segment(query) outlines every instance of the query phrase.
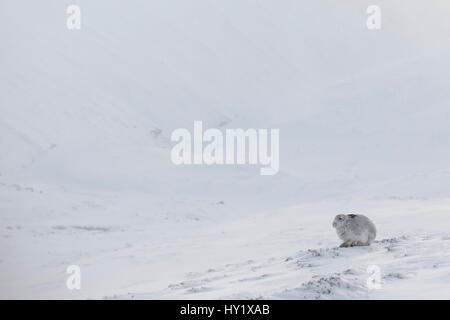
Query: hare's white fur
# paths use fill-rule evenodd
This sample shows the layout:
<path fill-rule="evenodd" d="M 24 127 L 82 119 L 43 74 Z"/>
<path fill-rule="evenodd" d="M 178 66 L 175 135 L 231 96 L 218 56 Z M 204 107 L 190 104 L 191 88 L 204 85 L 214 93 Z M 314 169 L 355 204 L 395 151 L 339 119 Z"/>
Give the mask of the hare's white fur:
<path fill-rule="evenodd" d="M 337 234 L 340 239 L 344 241 L 341 245 L 341 247 L 358 246 L 365 246 L 369 245 L 375 239 L 376 235 L 376 229 L 374 223 L 370 219 L 363 215 L 350 214 L 348 215 L 341 214 L 336 216 L 332 224 L 335 229 L 336 227 Z"/>

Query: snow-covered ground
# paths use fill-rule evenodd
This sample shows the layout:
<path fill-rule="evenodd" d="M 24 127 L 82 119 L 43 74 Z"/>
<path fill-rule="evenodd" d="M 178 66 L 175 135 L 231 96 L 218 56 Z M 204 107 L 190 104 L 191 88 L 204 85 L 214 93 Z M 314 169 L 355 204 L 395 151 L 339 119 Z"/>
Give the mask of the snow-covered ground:
<path fill-rule="evenodd" d="M 226 298 L 287 298 L 291 299 L 316 298 L 449 298 L 450 264 L 450 237 L 448 233 L 448 213 L 450 209 L 450 199 L 402 199 L 357 201 L 346 199 L 319 201 L 281 209 L 250 213 L 238 212 L 232 205 L 205 200 L 200 201 L 153 198 L 147 194 L 110 193 L 50 188 L 2 185 L 2 255 L 0 266 L 3 297 L 48 298 L 166 298 L 189 299 Z M 356 208 L 371 217 L 379 228 L 378 241 L 369 247 L 338 248 L 339 242 L 330 224 L 335 212 L 353 212 Z M 65 287 L 66 267 L 72 264 L 80 265 L 82 272 L 82 290 L 70 291 Z M 371 275 L 366 269 L 373 265 L 380 267 L 381 288 L 370 290 L 365 284 Z"/>
<path fill-rule="evenodd" d="M 450 45 L 450 5 L 444 1 L 432 7 L 421 1 L 377 1 L 382 10 L 382 30 L 371 31 L 366 28 L 366 2 L 354 0 L 339 4 L 330 0 L 313 2 L 260 0 L 244 1 L 177 0 L 159 1 L 78 0 L 82 15 L 82 30 L 66 29 L 66 2 L 48 0 L 28 3 L 0 0 L 0 298 L 131 299 L 208 299 L 212 298 L 345 299 L 450 298 L 450 90 Z M 170 160 L 170 132 L 180 127 L 192 130 L 193 120 L 202 120 L 208 128 L 276 128 L 280 130 L 280 172 L 273 176 L 259 176 L 259 166 L 175 166 Z M 336 214 L 353 212 L 368 215 L 378 227 L 377 241 L 368 247 L 338 248 L 339 242 L 331 223 Z M 68 265 L 81 266 L 82 290 L 68 290 L 66 284 Z M 369 266 L 380 269 L 380 289 L 368 288 Z"/>

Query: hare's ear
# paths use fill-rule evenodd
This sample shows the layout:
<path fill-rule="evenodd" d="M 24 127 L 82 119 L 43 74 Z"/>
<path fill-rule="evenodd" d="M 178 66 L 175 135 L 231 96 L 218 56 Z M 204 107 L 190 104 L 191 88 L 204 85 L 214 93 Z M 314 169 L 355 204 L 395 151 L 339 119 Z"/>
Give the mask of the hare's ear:
<path fill-rule="evenodd" d="M 356 214 L 348 214 L 348 217 L 353 218 L 357 217 L 356 216 Z"/>

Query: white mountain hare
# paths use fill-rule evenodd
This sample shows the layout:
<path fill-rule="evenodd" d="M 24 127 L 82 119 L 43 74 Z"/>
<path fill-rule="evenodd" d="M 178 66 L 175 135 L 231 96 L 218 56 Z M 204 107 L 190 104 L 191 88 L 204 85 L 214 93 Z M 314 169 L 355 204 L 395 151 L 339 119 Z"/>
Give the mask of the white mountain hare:
<path fill-rule="evenodd" d="M 344 241 L 339 247 L 365 246 L 370 245 L 376 236 L 376 229 L 374 223 L 370 219 L 363 215 L 349 214 L 347 215 L 341 214 L 336 216 L 333 222 L 332 226 L 336 229 L 338 237 Z"/>

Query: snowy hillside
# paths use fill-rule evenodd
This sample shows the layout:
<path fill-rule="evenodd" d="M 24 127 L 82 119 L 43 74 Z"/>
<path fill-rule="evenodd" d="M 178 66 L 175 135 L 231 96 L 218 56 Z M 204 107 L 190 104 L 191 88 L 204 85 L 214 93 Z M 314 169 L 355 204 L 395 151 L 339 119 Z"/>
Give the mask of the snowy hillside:
<path fill-rule="evenodd" d="M 225 1 L 157 1 L 79 0 L 71 2 L 52 0 L 29 2 L 0 0 L 0 298 L 201 298 L 389 298 L 449 298 L 450 286 L 450 167 L 450 59 L 450 5 L 443 0 L 430 7 L 422 1 L 377 1 L 382 11 L 382 30 L 367 30 L 366 1 L 275 1 L 271 0 Z M 212 128 L 275 128 L 280 130 L 280 172 L 273 176 L 259 176 L 259 167 L 247 165 L 176 166 L 170 161 L 171 132 L 179 127 L 192 130 L 195 119 Z M 365 248 L 336 248 L 340 244 L 331 223 L 336 214 L 349 212 L 364 213 L 375 221 L 378 231 L 377 243 Z M 66 267 L 79 264 L 82 271 L 82 290 L 66 289 Z M 72 3 L 81 7 L 81 30 L 66 29 L 66 7 Z M 380 266 L 382 284 L 379 290 L 367 289 L 368 266 Z"/>

